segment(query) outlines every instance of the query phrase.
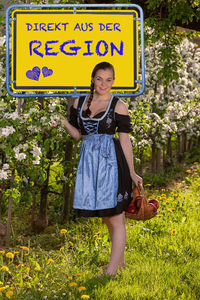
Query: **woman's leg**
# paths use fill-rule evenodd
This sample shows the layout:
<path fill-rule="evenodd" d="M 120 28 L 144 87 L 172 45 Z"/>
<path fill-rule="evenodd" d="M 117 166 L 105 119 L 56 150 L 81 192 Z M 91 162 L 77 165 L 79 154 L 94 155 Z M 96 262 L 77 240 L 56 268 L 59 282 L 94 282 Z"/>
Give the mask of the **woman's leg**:
<path fill-rule="evenodd" d="M 120 267 L 124 266 L 124 253 L 126 241 L 126 234 L 125 217 L 125 213 L 123 212 L 122 214 L 114 215 L 116 216 L 107 217 L 103 218 L 103 220 L 106 224 L 108 228 L 109 232 L 112 242 L 111 252 L 110 261 L 107 268 L 106 273 L 106 274 L 111 275 L 115 275 L 117 271 L 118 267 Z"/>

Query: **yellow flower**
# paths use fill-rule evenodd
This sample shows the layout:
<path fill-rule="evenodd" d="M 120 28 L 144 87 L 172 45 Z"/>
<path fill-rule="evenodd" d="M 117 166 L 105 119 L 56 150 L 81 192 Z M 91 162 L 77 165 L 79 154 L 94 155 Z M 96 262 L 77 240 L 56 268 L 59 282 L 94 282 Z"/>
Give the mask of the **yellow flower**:
<path fill-rule="evenodd" d="M 173 211 L 170 209 L 168 209 L 167 212 L 169 212 L 169 213 Z"/>
<path fill-rule="evenodd" d="M 99 240 L 102 240 L 102 238 L 100 237 L 96 238 Z"/>
<path fill-rule="evenodd" d="M 0 285 L 3 285 L 3 283 L 4 282 L 0 281 Z"/>
<path fill-rule="evenodd" d="M 157 217 L 162 217 L 164 215 L 162 214 L 157 214 Z"/>
<path fill-rule="evenodd" d="M 1 249 L 0 254 L 4 254 L 5 252 L 6 251 L 2 250 Z"/>
<path fill-rule="evenodd" d="M 16 288 L 13 286 L 9 289 L 14 290 Z"/>
<path fill-rule="evenodd" d="M 165 189 L 161 189 L 161 191 L 165 191 Z"/>
<path fill-rule="evenodd" d="M 67 233 L 67 230 L 66 229 L 62 229 L 61 228 L 60 233 L 63 234 Z"/>
<path fill-rule="evenodd" d="M 71 282 L 69 285 L 72 287 L 73 286 L 77 286 L 77 283 L 75 282 Z"/>
<path fill-rule="evenodd" d="M 89 299 L 91 297 L 88 295 L 83 295 L 82 294 L 81 299 Z"/>
<path fill-rule="evenodd" d="M 1 269 L 3 271 L 9 271 L 9 268 L 6 266 L 2 266 Z"/>
<path fill-rule="evenodd" d="M 28 267 L 23 271 L 26 272 L 28 273 L 30 271 L 30 267 Z"/>
<path fill-rule="evenodd" d="M 74 243 L 70 241 L 69 243 L 72 247 L 74 244 Z"/>
<path fill-rule="evenodd" d="M 72 277 L 70 276 L 69 275 L 68 280 L 72 280 Z"/>
<path fill-rule="evenodd" d="M 198 164 L 198 162 L 194 162 L 194 164 Z"/>
<path fill-rule="evenodd" d="M 81 273 L 76 273 L 76 276 L 81 276 L 83 274 Z"/>
<path fill-rule="evenodd" d="M 191 170 L 187 169 L 189 170 L 186 170 L 187 173 L 191 173 Z"/>
<path fill-rule="evenodd" d="M 8 252 L 7 254 L 6 252 L 6 257 L 12 259 L 14 258 L 14 254 L 10 252 Z"/>
<path fill-rule="evenodd" d="M 174 229 L 170 232 L 174 235 L 176 234 L 176 230 Z"/>
<path fill-rule="evenodd" d="M 19 268 L 21 265 L 21 264 L 19 264 L 15 266 L 17 267 L 15 268 Z"/>
<path fill-rule="evenodd" d="M 20 252 L 19 251 L 15 251 L 14 254 L 19 254 Z"/>
<path fill-rule="evenodd" d="M 29 251 L 29 248 L 25 246 L 20 246 L 21 249 L 25 251 Z"/>
<path fill-rule="evenodd" d="M 86 287 L 82 286 L 81 285 L 78 289 L 79 291 L 86 290 Z"/>
<path fill-rule="evenodd" d="M 5 286 L 0 288 L 0 291 L 3 291 L 9 288 L 9 285 L 7 285 Z"/>
<path fill-rule="evenodd" d="M 55 261 L 51 258 L 49 258 L 47 262 L 47 264 L 51 264 L 49 263 L 53 262 Z"/>
<path fill-rule="evenodd" d="M 13 294 L 13 292 L 11 291 L 7 291 L 6 293 L 6 297 L 10 298 Z"/>
<path fill-rule="evenodd" d="M 15 283 L 16 286 L 22 286 L 22 283 Z"/>
<path fill-rule="evenodd" d="M 62 247 L 61 246 L 60 251 L 63 251 L 64 249 L 64 247 Z"/>
<path fill-rule="evenodd" d="M 37 267 L 34 268 L 35 271 L 39 271 L 39 268 Z"/>
<path fill-rule="evenodd" d="M 155 190 L 155 193 L 158 193 L 159 191 L 160 190 Z"/>
<path fill-rule="evenodd" d="M 146 187 L 151 186 L 151 184 L 145 184 Z"/>

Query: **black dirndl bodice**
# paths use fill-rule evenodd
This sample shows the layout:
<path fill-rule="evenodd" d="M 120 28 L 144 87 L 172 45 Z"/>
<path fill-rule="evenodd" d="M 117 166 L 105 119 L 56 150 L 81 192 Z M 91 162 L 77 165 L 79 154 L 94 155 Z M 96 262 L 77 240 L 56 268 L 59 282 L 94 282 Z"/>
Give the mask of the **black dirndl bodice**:
<path fill-rule="evenodd" d="M 83 109 L 86 101 L 86 97 L 80 97 L 77 109 L 71 106 L 69 122 L 75 127 L 81 131 L 82 137 L 82 141 L 78 165 L 73 206 L 79 216 L 90 217 L 104 217 L 119 214 L 126 210 L 132 199 L 132 181 L 130 175 L 129 168 L 120 143 L 119 139 L 114 136 L 116 132 L 122 132 L 129 133 L 132 131 L 130 117 L 131 116 L 115 113 L 115 107 L 119 98 L 115 97 L 111 98 L 106 110 L 97 114 L 92 118 L 84 117 L 84 113 Z"/>

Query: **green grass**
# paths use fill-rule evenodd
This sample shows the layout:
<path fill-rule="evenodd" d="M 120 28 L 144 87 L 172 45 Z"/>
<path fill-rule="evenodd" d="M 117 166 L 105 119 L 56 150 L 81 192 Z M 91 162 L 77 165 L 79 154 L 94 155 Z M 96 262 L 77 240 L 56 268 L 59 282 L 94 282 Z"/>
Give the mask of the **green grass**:
<path fill-rule="evenodd" d="M 200 206 L 200 172 L 199 163 L 191 167 L 184 180 L 159 190 L 149 189 L 147 193 L 148 198 L 156 197 L 159 201 L 160 206 L 158 216 L 146 222 L 126 220 L 127 232 L 127 243 L 125 252 L 127 267 L 113 278 L 95 278 L 94 276 L 100 273 L 99 266 L 105 264 L 109 261 L 110 247 L 110 242 L 106 227 L 102 224 L 100 219 L 96 218 L 87 219 L 83 218 L 64 227 L 68 231 L 64 234 L 60 233 L 61 226 L 57 224 L 47 227 L 44 233 L 39 235 L 25 234 L 29 229 L 28 217 L 22 218 L 15 216 L 13 222 L 12 244 L 10 249 L 6 249 L 4 254 L 0 254 L 0 266 L 9 266 L 9 272 L 0 270 L 0 276 L 1 286 L 10 286 L 0 294 L 0 299 L 7 299 L 6 292 L 14 286 L 13 295 L 10 299 L 25 300 L 36 299 L 84 299 L 83 295 L 87 295 L 92 299 L 98 299 L 155 300 L 169 300 L 176 299 L 195 300 L 200 299 L 200 240 L 199 236 L 200 220 L 199 210 Z M 6 257 L 6 253 L 18 251 L 12 260 Z M 20 246 L 28 246 L 30 251 L 21 250 Z M 78 291 L 80 286 L 84 286 L 86 290 Z M 74 282 L 74 286 L 69 285 Z"/>

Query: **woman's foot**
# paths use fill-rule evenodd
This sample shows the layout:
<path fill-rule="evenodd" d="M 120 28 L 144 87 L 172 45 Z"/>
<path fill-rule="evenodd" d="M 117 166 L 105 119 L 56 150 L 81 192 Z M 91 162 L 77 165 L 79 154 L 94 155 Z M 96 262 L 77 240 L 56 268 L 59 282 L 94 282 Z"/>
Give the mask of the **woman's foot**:
<path fill-rule="evenodd" d="M 123 269 L 123 268 L 127 267 L 127 264 L 123 263 L 124 264 L 120 264 L 118 267 L 119 269 Z M 108 268 L 108 264 L 106 265 L 100 266 L 100 268 L 104 270 Z"/>

